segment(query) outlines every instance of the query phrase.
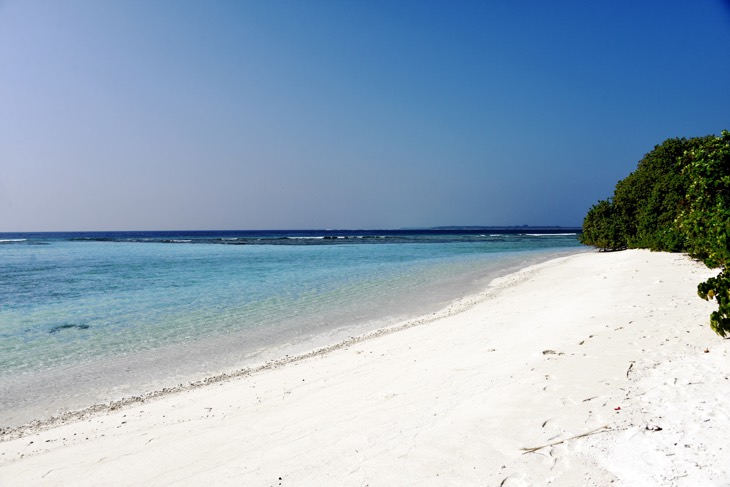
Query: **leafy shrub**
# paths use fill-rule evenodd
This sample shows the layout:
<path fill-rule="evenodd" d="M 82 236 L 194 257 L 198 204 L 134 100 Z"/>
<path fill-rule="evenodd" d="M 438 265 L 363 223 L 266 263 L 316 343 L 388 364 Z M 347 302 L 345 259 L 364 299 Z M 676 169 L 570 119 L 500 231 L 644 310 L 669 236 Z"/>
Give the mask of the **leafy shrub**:
<path fill-rule="evenodd" d="M 719 275 L 699 285 L 698 294 L 704 299 L 716 299 L 719 309 L 711 314 L 711 327 L 722 336 L 726 336 L 730 331 L 730 273 L 728 269 L 730 265 L 730 132 L 724 130 L 719 137 L 708 137 L 702 145 L 687 152 L 685 156 L 687 163 L 684 171 L 690 181 L 686 196 L 687 208 L 677 217 L 677 224 L 687 238 L 686 250 L 692 256 L 701 260 L 710 268 L 721 268 Z"/>
<path fill-rule="evenodd" d="M 604 250 L 618 250 L 626 247 L 625 231 L 622 222 L 617 216 L 614 207 L 610 201 L 606 200 L 601 200 L 590 209 L 584 220 L 582 232 L 579 239 L 582 243 L 600 248 Z"/>
<path fill-rule="evenodd" d="M 682 251 L 685 244 L 685 236 L 674 223 L 681 209 L 689 183 L 689 177 L 683 170 L 684 163 L 681 157 L 689 150 L 701 143 L 702 138 L 686 139 L 668 139 L 648 153 L 640 160 L 635 171 L 617 183 L 611 200 L 594 205 L 589 211 L 584 221 L 583 232 L 589 234 L 582 239 L 583 243 L 605 249 L 634 248 L 646 248 L 665 251 Z M 613 224 L 602 221 L 607 218 L 612 220 Z"/>
<path fill-rule="evenodd" d="M 648 153 L 639 161 L 636 171 L 617 183 L 612 199 L 600 201 L 589 210 L 584 220 L 581 242 L 604 249 L 639 248 L 673 252 L 686 251 L 690 256 L 702 260 L 709 268 L 721 268 L 720 274 L 698 285 L 698 295 L 704 299 L 717 301 L 719 309 L 710 316 L 711 328 L 722 336 L 730 335 L 730 132 L 723 130 L 720 136 L 710 136 L 687 139 L 668 139 Z"/>

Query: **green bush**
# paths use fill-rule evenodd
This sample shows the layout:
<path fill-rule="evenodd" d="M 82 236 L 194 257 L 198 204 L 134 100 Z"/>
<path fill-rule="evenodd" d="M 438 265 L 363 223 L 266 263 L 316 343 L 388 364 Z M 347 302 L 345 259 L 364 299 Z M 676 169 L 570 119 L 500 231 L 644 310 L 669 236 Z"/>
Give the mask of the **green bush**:
<path fill-rule="evenodd" d="M 638 248 L 675 252 L 683 250 L 685 243 L 684 235 L 674 222 L 681 210 L 689 183 L 688 175 L 684 171 L 682 156 L 689 150 L 701 143 L 702 138 L 686 139 L 668 139 L 648 153 L 640 160 L 635 171 L 617 183 L 611 201 L 601 202 L 590 209 L 584 221 L 583 232 L 589 234 L 582 239 L 583 243 L 605 249 Z M 614 223 L 603 222 L 606 217 Z"/>
<path fill-rule="evenodd" d="M 730 333 L 730 133 L 723 130 L 720 136 L 710 136 L 687 139 L 668 139 L 648 153 L 639 161 L 636 171 L 617 183 L 612 199 L 600 201 L 589 210 L 584 220 L 581 242 L 604 249 L 616 250 L 627 247 L 676 252 L 683 251 L 705 263 L 709 268 L 721 268 L 720 274 L 698 285 L 698 294 L 704 299 L 717 301 L 719 309 L 710 316 L 711 326 L 722 337 Z"/>
<path fill-rule="evenodd" d="M 719 275 L 699 285 L 698 294 L 704 299 L 716 299 L 719 309 L 711 314 L 711 327 L 722 336 L 726 336 L 730 331 L 730 274 L 727 269 L 730 264 L 730 132 L 724 130 L 719 137 L 708 137 L 701 146 L 694 148 L 685 154 L 686 165 L 684 170 L 690 181 L 686 196 L 686 207 L 677 218 L 678 226 L 687 238 L 686 251 L 692 256 L 701 260 L 710 268 L 721 268 Z"/>
<path fill-rule="evenodd" d="M 584 220 L 582 231 L 579 239 L 582 243 L 600 248 L 604 250 L 618 250 L 626 248 L 626 241 L 624 237 L 625 233 L 622 222 L 615 213 L 614 207 L 610 201 L 606 200 L 600 201 L 590 209 Z"/>

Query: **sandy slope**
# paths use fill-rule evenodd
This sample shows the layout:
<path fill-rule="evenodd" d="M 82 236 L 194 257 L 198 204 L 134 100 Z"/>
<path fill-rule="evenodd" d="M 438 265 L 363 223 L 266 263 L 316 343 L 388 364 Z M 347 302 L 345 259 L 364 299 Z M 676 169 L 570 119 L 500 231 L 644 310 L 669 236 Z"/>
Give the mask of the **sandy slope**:
<path fill-rule="evenodd" d="M 730 377 L 729 343 L 716 336 L 706 323 L 713 305 L 696 298 L 696 283 L 713 273 L 681 255 L 628 251 L 608 254 L 581 254 L 548 262 L 501 279 L 481 295 L 464 300 L 441 313 L 400 329 L 279 367 L 23 435 L 0 442 L 0 485 L 404 485 L 609 485 L 730 485 L 730 464 L 726 460 L 730 442 Z M 521 449 L 556 443 L 529 454 Z"/>

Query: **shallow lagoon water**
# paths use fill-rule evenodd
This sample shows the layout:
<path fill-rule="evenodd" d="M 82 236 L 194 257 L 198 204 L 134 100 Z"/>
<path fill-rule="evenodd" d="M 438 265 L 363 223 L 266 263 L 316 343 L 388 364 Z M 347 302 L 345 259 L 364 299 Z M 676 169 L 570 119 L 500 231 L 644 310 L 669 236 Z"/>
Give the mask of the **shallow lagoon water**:
<path fill-rule="evenodd" d="M 492 278 L 531 263 L 581 250 L 574 235 L 463 232 L 437 233 L 419 232 L 293 232 L 271 233 L 193 232 L 189 233 L 0 235 L 0 411 L 0 426 L 11 426 L 69 410 L 173 385 L 324 344 L 442 308 L 452 300 L 484 288 Z"/>

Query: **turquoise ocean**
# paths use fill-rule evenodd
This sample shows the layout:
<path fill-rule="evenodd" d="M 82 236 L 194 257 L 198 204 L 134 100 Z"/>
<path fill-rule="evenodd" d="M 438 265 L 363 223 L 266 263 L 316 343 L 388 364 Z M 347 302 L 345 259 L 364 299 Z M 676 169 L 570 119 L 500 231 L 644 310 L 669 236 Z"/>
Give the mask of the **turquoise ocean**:
<path fill-rule="evenodd" d="M 540 261 L 582 251 L 575 229 L 501 228 L 452 228 L 424 230 L 314 231 L 133 232 L 0 234 L 0 427 L 10 427 L 99 403 L 172 386 L 340 341 L 352 336 L 440 310 L 455 299 L 483 290 L 493 278 Z"/>

